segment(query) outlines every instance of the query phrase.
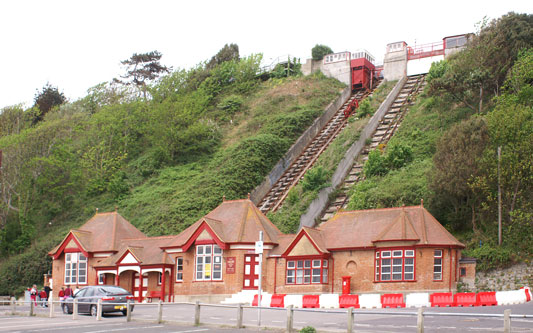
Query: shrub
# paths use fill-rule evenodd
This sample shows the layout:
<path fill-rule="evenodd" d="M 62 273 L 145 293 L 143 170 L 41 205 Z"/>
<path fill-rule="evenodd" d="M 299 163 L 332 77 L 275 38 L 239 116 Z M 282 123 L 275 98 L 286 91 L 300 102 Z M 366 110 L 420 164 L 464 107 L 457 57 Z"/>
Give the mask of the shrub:
<path fill-rule="evenodd" d="M 363 118 L 373 113 L 372 110 L 370 102 L 367 97 L 367 99 L 363 100 L 359 106 L 359 107 L 357 110 L 356 116 L 359 118 Z"/>
<path fill-rule="evenodd" d="M 329 47 L 325 45 L 317 44 L 312 49 L 312 59 L 315 60 L 322 60 L 325 55 L 333 53 L 332 49 Z"/>
<path fill-rule="evenodd" d="M 483 244 L 482 246 L 474 249 L 464 250 L 464 255 L 473 257 L 477 259 L 477 264 L 476 269 L 480 271 L 485 271 L 493 269 L 505 267 L 511 260 L 511 250 L 501 247 L 496 247 L 492 245 L 488 244 Z"/>
<path fill-rule="evenodd" d="M 310 191 L 319 190 L 325 186 L 327 178 L 327 172 L 322 166 L 318 166 L 318 167 L 310 169 L 305 175 L 302 184 L 303 190 Z"/>
<path fill-rule="evenodd" d="M 231 116 L 235 114 L 241 107 L 243 103 L 243 100 L 241 96 L 235 95 L 231 95 L 226 97 L 216 106 L 221 110 L 225 111 L 225 114 Z"/>
<path fill-rule="evenodd" d="M 317 332 L 315 328 L 311 326 L 307 326 L 303 328 L 298 332 L 303 333 L 315 333 Z"/>

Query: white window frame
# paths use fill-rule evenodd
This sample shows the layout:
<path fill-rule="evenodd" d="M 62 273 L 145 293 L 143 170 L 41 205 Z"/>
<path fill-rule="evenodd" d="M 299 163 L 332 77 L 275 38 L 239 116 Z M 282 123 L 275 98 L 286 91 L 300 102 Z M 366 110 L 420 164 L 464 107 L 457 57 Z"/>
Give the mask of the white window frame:
<path fill-rule="evenodd" d="M 182 282 L 183 280 L 183 257 L 177 257 L 176 260 L 176 281 L 178 282 Z"/>
<path fill-rule="evenodd" d="M 83 253 L 79 252 L 69 252 L 65 254 L 65 268 L 64 285 L 86 285 L 87 283 L 88 263 L 88 259 Z"/>
<path fill-rule="evenodd" d="M 433 281 L 443 281 L 443 250 L 434 250 L 434 255 L 433 276 Z"/>
<path fill-rule="evenodd" d="M 195 264 L 195 281 L 222 281 L 223 277 L 222 270 L 222 266 L 223 250 L 216 244 L 206 244 L 202 245 L 196 245 Z M 209 265 L 208 270 L 206 270 L 206 265 Z"/>

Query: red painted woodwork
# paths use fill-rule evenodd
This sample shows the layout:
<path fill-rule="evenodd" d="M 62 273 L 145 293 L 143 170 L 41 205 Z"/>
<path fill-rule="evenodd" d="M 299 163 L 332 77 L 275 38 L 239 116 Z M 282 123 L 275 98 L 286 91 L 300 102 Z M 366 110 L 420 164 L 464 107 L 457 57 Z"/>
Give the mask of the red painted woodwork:
<path fill-rule="evenodd" d="M 259 269 L 258 255 L 252 254 L 244 254 L 244 268 L 243 285 L 243 289 L 258 289 Z"/>

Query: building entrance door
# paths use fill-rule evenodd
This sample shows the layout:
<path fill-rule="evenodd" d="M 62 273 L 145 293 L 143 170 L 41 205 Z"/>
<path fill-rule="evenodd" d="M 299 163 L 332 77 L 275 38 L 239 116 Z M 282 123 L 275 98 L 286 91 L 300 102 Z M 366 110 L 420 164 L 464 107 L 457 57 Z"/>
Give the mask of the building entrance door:
<path fill-rule="evenodd" d="M 254 254 L 244 254 L 244 270 L 243 289 L 257 289 L 259 281 L 259 262 L 258 255 Z"/>
<path fill-rule="evenodd" d="M 143 298 L 147 296 L 146 295 L 148 287 L 148 277 L 147 273 L 143 274 L 142 285 L 141 282 L 141 278 L 140 280 L 139 275 L 136 271 L 134 274 L 134 280 L 133 289 L 132 293 L 137 300 L 138 302 L 142 302 Z M 143 292 L 139 293 L 139 291 L 140 290 Z"/>

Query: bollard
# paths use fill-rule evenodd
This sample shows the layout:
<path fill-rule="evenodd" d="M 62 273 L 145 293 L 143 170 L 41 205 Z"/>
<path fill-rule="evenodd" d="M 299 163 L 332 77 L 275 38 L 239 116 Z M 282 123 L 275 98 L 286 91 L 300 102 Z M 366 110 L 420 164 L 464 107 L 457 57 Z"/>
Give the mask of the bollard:
<path fill-rule="evenodd" d="M 78 318 L 78 300 L 76 297 L 73 301 L 73 314 L 72 318 L 73 320 L 77 320 Z M 66 304 L 65 305 L 66 307 Z"/>
<path fill-rule="evenodd" d="M 348 333 L 352 333 L 353 331 L 353 322 L 354 324 L 353 309 L 355 308 L 351 307 L 349 307 L 347 312 L 348 316 L 347 331 Z"/>
<path fill-rule="evenodd" d="M 200 325 L 200 305 L 199 301 L 196 301 L 195 308 L 195 318 L 194 325 L 196 326 Z"/>
<path fill-rule="evenodd" d="M 11 297 L 11 305 L 12 315 L 15 315 L 16 313 L 16 301 L 15 297 Z"/>
<path fill-rule="evenodd" d="M 131 300 L 127 300 L 127 313 L 126 320 L 127 322 L 131 322 Z"/>
<path fill-rule="evenodd" d="M 30 318 L 32 316 L 34 316 L 34 309 L 35 303 L 32 299 L 30 302 L 30 307 L 29 314 Z"/>
<path fill-rule="evenodd" d="M 421 307 L 418 309 L 417 322 L 417 333 L 423 333 L 424 331 L 424 322 L 423 311 L 423 307 Z"/>
<path fill-rule="evenodd" d="M 237 323 L 237 328 L 243 328 L 243 307 L 241 303 L 238 304 Z"/>
<path fill-rule="evenodd" d="M 510 314 L 511 316 L 511 311 L 510 309 L 506 309 L 505 311 L 504 309 L 504 333 L 511 333 L 511 321 Z"/>
<path fill-rule="evenodd" d="M 293 317 L 294 313 L 293 306 L 292 304 L 287 307 L 287 323 L 286 332 L 291 333 L 293 330 Z"/>
<path fill-rule="evenodd" d="M 162 323 L 163 319 L 163 302 L 160 298 L 158 305 L 158 317 L 157 322 L 158 324 Z"/>
<path fill-rule="evenodd" d="M 97 304 L 97 311 L 96 320 L 99 321 L 101 320 L 102 314 L 102 299 L 98 299 Z M 93 306 L 95 305 L 90 305 Z"/>
<path fill-rule="evenodd" d="M 49 314 L 49 318 L 53 318 L 54 316 L 54 302 L 50 299 L 48 300 Z"/>

